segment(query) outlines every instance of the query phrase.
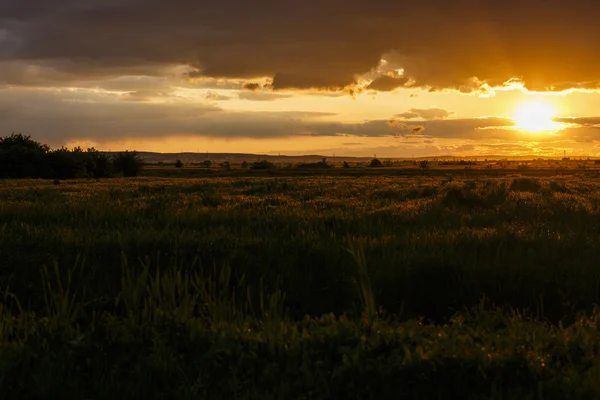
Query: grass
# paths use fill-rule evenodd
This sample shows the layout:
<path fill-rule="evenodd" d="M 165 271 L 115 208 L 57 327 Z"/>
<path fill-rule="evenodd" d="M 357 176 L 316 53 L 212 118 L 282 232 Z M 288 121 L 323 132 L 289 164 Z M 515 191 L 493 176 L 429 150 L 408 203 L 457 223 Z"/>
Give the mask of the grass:
<path fill-rule="evenodd" d="M 63 181 L 58 185 L 42 180 L 0 181 L 0 286 L 4 295 L 0 305 L 0 376 L 1 398 L 83 398 L 109 398 L 117 391 L 131 397 L 166 398 L 484 398 L 598 398 L 600 336 L 595 305 L 600 303 L 600 208 L 600 183 L 589 172 L 555 177 L 523 175 L 484 176 L 477 174 L 390 176 L 363 176 L 157 178 Z"/>

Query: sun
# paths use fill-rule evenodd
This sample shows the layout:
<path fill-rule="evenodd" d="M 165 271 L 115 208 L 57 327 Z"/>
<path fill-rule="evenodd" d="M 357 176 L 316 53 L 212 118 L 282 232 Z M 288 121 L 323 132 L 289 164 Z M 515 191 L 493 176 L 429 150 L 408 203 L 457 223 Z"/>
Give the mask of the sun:
<path fill-rule="evenodd" d="M 539 101 L 532 101 L 520 105 L 515 112 L 513 119 L 516 123 L 515 127 L 519 130 L 534 133 L 546 132 L 553 131 L 559 128 L 560 124 L 554 121 L 553 119 L 557 114 L 555 108 L 549 104 Z"/>

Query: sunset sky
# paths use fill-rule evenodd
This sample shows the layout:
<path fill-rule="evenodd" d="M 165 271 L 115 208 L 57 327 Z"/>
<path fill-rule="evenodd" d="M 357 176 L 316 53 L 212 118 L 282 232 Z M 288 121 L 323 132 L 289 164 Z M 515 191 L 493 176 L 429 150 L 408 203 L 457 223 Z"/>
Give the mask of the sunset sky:
<path fill-rule="evenodd" d="M 600 156 L 600 4 L 586 0 L 366 0 L 195 0 L 0 0 L 0 137 L 18 131 L 52 146 L 94 146 L 103 150 L 234 152 L 396 157 L 451 155 L 553 155 Z"/>

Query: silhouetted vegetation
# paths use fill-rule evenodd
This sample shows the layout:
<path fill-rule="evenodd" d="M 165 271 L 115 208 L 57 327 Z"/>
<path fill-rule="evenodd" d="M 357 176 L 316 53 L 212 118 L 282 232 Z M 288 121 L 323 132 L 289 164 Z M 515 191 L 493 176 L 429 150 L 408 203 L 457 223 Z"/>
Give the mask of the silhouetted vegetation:
<path fill-rule="evenodd" d="M 177 168 L 182 168 L 184 166 L 183 162 L 179 159 L 177 159 L 174 165 Z"/>
<path fill-rule="evenodd" d="M 272 163 L 266 160 L 261 160 L 263 161 L 258 161 L 254 162 L 250 165 L 250 169 L 255 170 L 262 170 L 271 169 L 275 167 L 276 166 Z"/>
<path fill-rule="evenodd" d="M 47 154 L 49 151 L 49 147 L 34 141 L 28 136 L 20 134 L 14 134 L 10 136 L 0 138 L 0 177 L 9 178 L 27 178 L 42 177 L 48 175 L 47 168 Z"/>
<path fill-rule="evenodd" d="M 142 162 L 134 152 L 128 152 L 118 155 L 113 161 L 106 155 L 93 148 L 83 149 L 79 147 L 71 149 L 63 147 L 52 150 L 46 145 L 36 142 L 29 137 L 21 134 L 15 134 L 0 139 L 0 177 L 7 178 L 40 178 L 63 179 L 88 178 L 105 178 L 117 174 L 128 176 L 137 176 L 142 166 Z"/>
<path fill-rule="evenodd" d="M 369 165 L 371 167 L 382 167 L 383 165 L 383 164 L 379 159 L 375 158 L 373 159 L 372 159 Z"/>
<path fill-rule="evenodd" d="M 320 162 L 308 163 L 302 163 L 297 166 L 300 168 L 332 168 L 332 165 L 328 163 L 327 159 L 325 156 Z"/>
<path fill-rule="evenodd" d="M 116 155 L 113 161 L 113 167 L 115 172 L 125 177 L 132 177 L 137 176 L 143 167 L 143 161 L 139 157 L 135 151 L 126 151 Z"/>

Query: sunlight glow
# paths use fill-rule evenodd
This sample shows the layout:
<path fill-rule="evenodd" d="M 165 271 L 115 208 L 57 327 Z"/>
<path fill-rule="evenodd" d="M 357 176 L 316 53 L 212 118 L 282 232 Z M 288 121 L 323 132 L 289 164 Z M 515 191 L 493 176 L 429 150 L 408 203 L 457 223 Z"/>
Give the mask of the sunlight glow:
<path fill-rule="evenodd" d="M 525 131 L 530 133 L 551 132 L 561 128 L 561 124 L 552 120 L 557 114 L 555 108 L 549 104 L 539 101 L 533 101 L 519 105 L 512 119 L 515 121 L 517 130 Z"/>

